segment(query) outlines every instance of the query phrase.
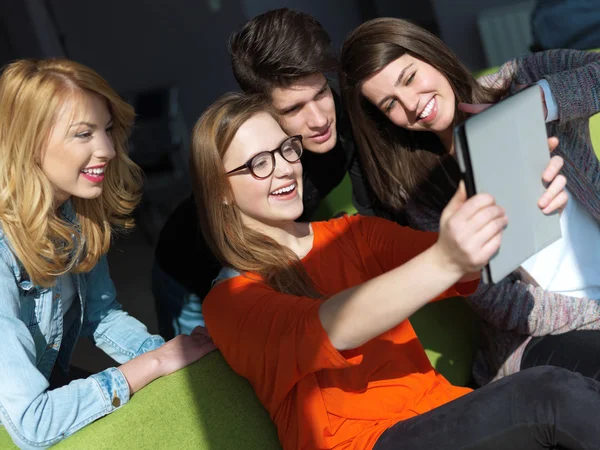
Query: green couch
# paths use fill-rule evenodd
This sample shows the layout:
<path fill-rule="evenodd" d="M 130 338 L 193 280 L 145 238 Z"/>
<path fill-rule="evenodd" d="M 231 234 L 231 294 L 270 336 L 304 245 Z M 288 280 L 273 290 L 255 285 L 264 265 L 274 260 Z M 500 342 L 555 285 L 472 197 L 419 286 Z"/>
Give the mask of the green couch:
<path fill-rule="evenodd" d="M 275 428 L 247 381 L 233 373 L 219 353 L 214 352 L 189 367 L 169 376 L 157 380 L 138 393 L 121 409 L 89 425 L 57 445 L 56 449 L 147 449 L 192 448 L 200 450 L 261 450 L 280 449 Z M 470 372 L 477 345 L 479 331 L 477 319 L 462 299 L 454 298 L 427 305 L 411 317 L 411 321 L 433 365 L 454 384 L 469 385 L 471 377 Z M 351 186 L 348 176 L 325 200 L 316 215 L 316 219 L 324 219 L 342 212 L 350 214 L 355 212 L 351 202 Z M 600 149 L 600 114 L 590 120 L 592 138 L 597 154 Z M 0 449 L 16 448 L 7 433 L 0 427 Z"/>

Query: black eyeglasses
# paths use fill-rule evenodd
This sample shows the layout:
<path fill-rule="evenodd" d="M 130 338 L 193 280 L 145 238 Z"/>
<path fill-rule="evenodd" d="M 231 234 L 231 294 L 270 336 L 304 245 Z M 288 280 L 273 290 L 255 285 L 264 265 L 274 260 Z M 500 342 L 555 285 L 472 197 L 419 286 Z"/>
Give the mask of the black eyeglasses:
<path fill-rule="evenodd" d="M 226 173 L 228 175 L 243 170 L 248 169 L 255 178 L 262 179 L 269 177 L 274 172 L 276 164 L 275 153 L 279 152 L 284 159 L 291 164 L 298 161 L 303 153 L 302 140 L 302 135 L 297 135 L 288 138 L 281 143 L 279 147 L 273 150 L 261 152 L 255 155 L 244 164 Z"/>

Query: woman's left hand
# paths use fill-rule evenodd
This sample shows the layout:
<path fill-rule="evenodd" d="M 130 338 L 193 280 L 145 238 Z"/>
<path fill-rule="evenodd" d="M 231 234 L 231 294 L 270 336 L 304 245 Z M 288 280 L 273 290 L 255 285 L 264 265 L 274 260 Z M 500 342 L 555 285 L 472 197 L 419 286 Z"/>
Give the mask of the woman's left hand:
<path fill-rule="evenodd" d="M 559 156 L 553 156 L 550 160 L 542 175 L 543 182 L 548 185 L 547 189 L 538 202 L 538 207 L 546 214 L 550 214 L 557 211 L 561 214 L 566 206 L 568 199 L 568 195 L 565 189 L 567 182 L 566 178 L 559 173 L 563 166 L 564 162 L 563 158 Z M 493 105 L 491 104 L 474 104 L 458 103 L 458 109 L 471 114 L 478 114 Z M 557 148 L 559 141 L 557 137 L 550 137 L 548 141 L 549 152 L 553 152 Z"/>
<path fill-rule="evenodd" d="M 546 214 L 550 214 L 557 211 L 562 212 L 566 206 L 568 200 L 568 196 L 565 189 L 567 182 L 565 176 L 559 173 L 563 166 L 564 162 L 563 158 L 559 156 L 553 156 L 550 160 L 542 175 L 543 182 L 548 185 L 547 189 L 538 202 L 538 207 Z M 548 141 L 550 152 L 557 148 L 559 140 L 555 137 L 550 137 Z"/>

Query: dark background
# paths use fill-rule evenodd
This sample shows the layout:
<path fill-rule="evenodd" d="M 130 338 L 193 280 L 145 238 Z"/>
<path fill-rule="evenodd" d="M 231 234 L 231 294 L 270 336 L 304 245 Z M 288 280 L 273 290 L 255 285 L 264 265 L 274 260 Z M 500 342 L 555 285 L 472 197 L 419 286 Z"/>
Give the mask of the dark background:
<path fill-rule="evenodd" d="M 85 64 L 96 70 L 135 107 L 138 117 L 132 140 L 131 156 L 145 170 L 147 178 L 143 203 L 137 211 L 138 227 L 127 237 L 117 239 L 109 254 L 109 260 L 120 301 L 129 312 L 144 322 L 153 333 L 157 330 L 154 303 L 149 286 L 154 244 L 159 230 L 167 215 L 190 190 L 187 169 L 188 136 L 193 124 L 205 108 L 224 92 L 237 89 L 230 67 L 227 45 L 228 36 L 249 18 L 273 8 L 289 7 L 305 11 L 316 17 L 331 35 L 335 48 L 339 49 L 346 34 L 363 21 L 378 16 L 392 16 L 410 19 L 441 37 L 472 71 L 500 63 L 517 55 L 529 46 L 527 33 L 515 49 L 504 49 L 500 62 L 492 47 L 486 50 L 478 23 L 486 14 L 505 15 L 510 23 L 517 22 L 509 13 L 520 8 L 531 9 L 534 1 L 512 0 L 279 0 L 0 0 L 0 66 L 14 59 L 65 56 Z M 82 341 L 76 351 L 73 363 L 96 372 L 114 363 L 89 343 Z M 496 36 L 508 35 L 501 28 L 487 41 L 493 43 Z"/>

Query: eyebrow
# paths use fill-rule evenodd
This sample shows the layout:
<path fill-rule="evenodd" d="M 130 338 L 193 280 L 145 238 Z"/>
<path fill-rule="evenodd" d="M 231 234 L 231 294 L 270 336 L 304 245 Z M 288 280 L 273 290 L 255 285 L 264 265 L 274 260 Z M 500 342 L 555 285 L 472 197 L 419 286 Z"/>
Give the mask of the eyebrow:
<path fill-rule="evenodd" d="M 69 128 L 71 128 L 81 126 L 86 126 L 93 129 L 97 128 L 97 125 L 93 123 L 83 121 L 71 125 Z M 113 122 L 113 118 L 111 117 L 107 123 L 106 126 L 108 126 L 112 124 Z"/>
<path fill-rule="evenodd" d="M 261 150 L 256 152 L 246 159 L 246 162 L 248 162 L 254 158 L 256 156 L 262 153 L 270 152 L 275 149 L 270 149 L 272 150 Z M 290 136 L 286 136 L 285 138 L 281 140 L 281 141 L 276 148 L 279 148 L 284 142 L 290 138 Z"/>
<path fill-rule="evenodd" d="M 398 87 L 404 77 L 404 75 L 409 68 L 413 66 L 413 63 L 408 64 L 410 65 L 404 67 L 400 73 L 395 83 L 394 84 L 394 88 Z M 392 97 L 388 95 L 378 102 L 377 105 L 380 108 L 382 108 L 384 103 Z"/>
<path fill-rule="evenodd" d="M 302 102 L 298 102 L 296 103 L 277 110 L 281 114 L 289 111 L 296 108 L 304 105 L 306 103 Z M 322 85 L 315 96 L 316 96 L 322 93 L 327 88 L 328 84 L 328 80 L 325 80 L 324 84 Z"/>

